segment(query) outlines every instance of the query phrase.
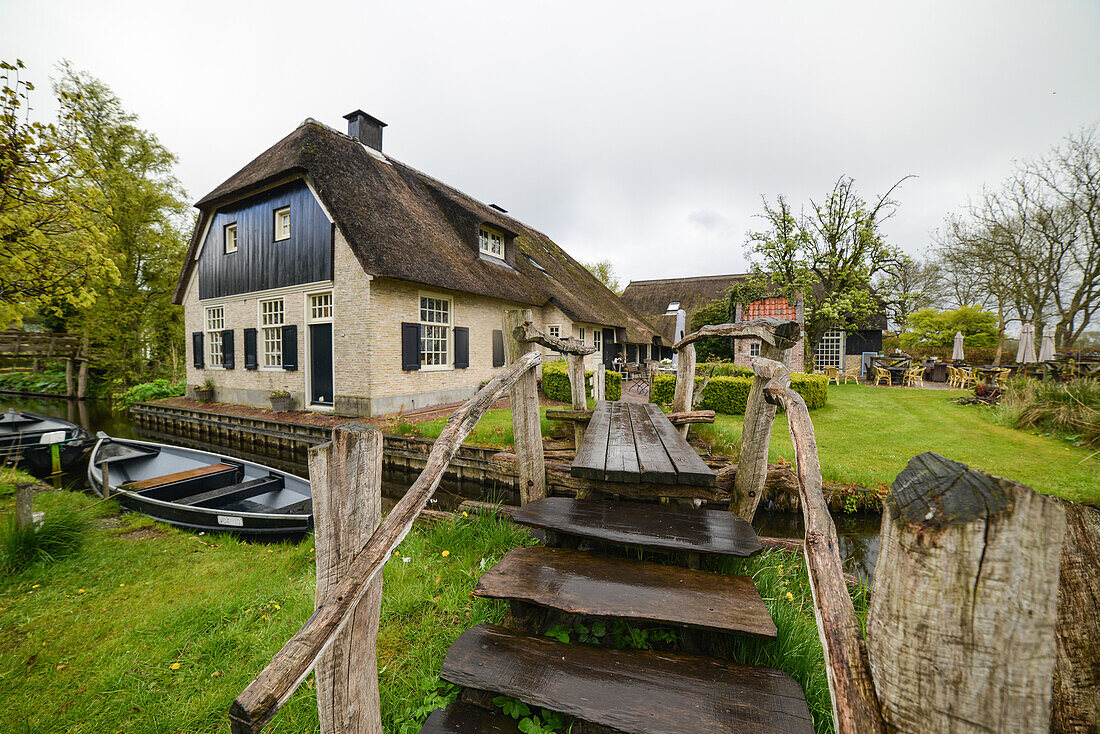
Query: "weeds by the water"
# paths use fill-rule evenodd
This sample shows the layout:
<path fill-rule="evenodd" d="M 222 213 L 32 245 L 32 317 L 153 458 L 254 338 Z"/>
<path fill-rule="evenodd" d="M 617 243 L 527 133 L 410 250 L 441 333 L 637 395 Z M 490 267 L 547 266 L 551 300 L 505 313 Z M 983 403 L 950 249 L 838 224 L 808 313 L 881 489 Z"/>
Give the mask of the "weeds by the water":
<path fill-rule="evenodd" d="M 0 526 L 0 570 L 10 573 L 19 572 L 34 564 L 55 562 L 61 558 L 78 550 L 84 538 L 89 521 L 78 513 L 67 510 L 57 510 L 46 515 L 40 523 L 31 523 L 21 528 L 17 524 L 14 515 L 9 515 Z"/>

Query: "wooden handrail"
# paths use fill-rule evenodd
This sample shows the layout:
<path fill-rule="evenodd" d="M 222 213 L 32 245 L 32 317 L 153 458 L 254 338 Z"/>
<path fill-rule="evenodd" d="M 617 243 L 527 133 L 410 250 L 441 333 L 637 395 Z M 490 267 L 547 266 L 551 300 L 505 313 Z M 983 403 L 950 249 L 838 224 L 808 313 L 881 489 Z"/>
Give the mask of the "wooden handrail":
<path fill-rule="evenodd" d="M 592 354 L 596 351 L 596 347 L 586 345 L 582 342 L 571 338 L 564 339 L 547 335 L 536 329 L 532 323 L 528 321 L 514 328 L 514 336 L 516 340 L 521 342 L 536 343 L 563 354 L 584 355 Z"/>
<path fill-rule="evenodd" d="M 885 731 L 864 640 L 851 598 L 845 585 L 835 526 L 822 493 L 822 478 L 813 425 L 803 398 L 776 376 L 764 388 L 765 399 L 770 403 L 781 406 L 786 410 L 789 429 L 795 449 L 797 476 L 805 529 L 805 553 L 818 630 L 825 654 L 827 678 L 831 696 L 836 731 L 842 734 L 880 734 Z M 758 376 L 766 372 L 780 376 L 787 372 L 782 364 L 758 357 L 753 364 Z"/>
<path fill-rule="evenodd" d="M 673 345 L 677 351 L 701 338 L 722 337 L 755 337 L 770 345 L 783 349 L 792 348 L 801 336 L 801 328 L 797 321 L 771 317 L 767 317 L 748 321 L 705 326 L 697 331 L 687 335 Z"/>
<path fill-rule="evenodd" d="M 451 415 L 435 443 L 422 472 L 407 492 L 390 512 L 347 569 L 346 575 L 316 606 L 315 612 L 232 704 L 229 714 L 233 734 L 254 734 L 264 727 L 313 669 L 320 655 L 330 648 L 333 640 L 347 625 L 355 608 L 396 548 L 411 530 L 414 520 L 424 508 L 440 482 L 444 471 L 464 440 L 476 426 L 482 415 L 520 379 L 543 361 L 540 352 L 531 352 L 523 355 Z"/>

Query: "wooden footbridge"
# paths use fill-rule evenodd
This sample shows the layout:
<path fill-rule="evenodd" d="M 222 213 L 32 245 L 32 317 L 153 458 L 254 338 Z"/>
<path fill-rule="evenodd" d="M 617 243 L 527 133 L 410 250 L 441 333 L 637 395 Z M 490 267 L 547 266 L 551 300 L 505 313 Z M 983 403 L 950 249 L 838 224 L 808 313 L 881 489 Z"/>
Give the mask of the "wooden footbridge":
<path fill-rule="evenodd" d="M 0 331 L 0 359 L 5 362 L 32 365 L 35 370 L 41 362 L 61 359 L 65 360 L 66 376 L 66 396 L 84 399 L 87 395 L 88 369 L 92 355 L 87 336 L 59 333 L 26 332 L 17 330 Z"/>
<path fill-rule="evenodd" d="M 596 409 L 585 408 L 583 356 L 593 348 L 539 334 L 530 326 L 530 311 L 508 311 L 504 329 L 509 367 L 450 417 L 419 479 L 381 522 L 381 433 L 359 422 L 334 428 L 332 442 L 309 450 L 316 526 L 317 592 L 315 613 L 233 703 L 229 718 L 234 734 L 261 731 L 310 672 L 315 670 L 321 732 L 381 732 L 375 647 L 381 599 L 381 570 L 422 512 L 461 442 L 498 397 L 510 395 L 522 506 L 508 514 L 543 537 L 543 545 L 514 550 L 481 577 L 474 594 L 509 601 L 509 611 L 502 625 L 480 625 L 463 633 L 448 650 L 439 676 L 463 688 L 458 701 L 431 714 L 421 734 L 519 734 L 516 721 L 496 712 L 491 699 L 503 695 L 569 717 L 574 734 L 807 733 L 814 730 L 801 686 L 779 670 L 738 664 L 723 654 L 737 635 L 774 641 L 778 632 L 751 579 L 702 571 L 701 556 L 751 556 L 762 548 L 749 522 L 764 486 L 768 438 L 776 406 L 784 407 L 796 453 L 800 495 L 806 528 L 805 550 L 837 732 L 884 733 L 884 711 L 894 717 L 892 731 L 972 731 L 954 703 L 909 711 L 931 683 L 912 685 L 903 677 L 873 679 L 867 649 L 841 570 L 836 532 L 821 493 L 821 474 L 808 412 L 781 361 L 759 358 L 744 424 L 754 443 L 743 447 L 730 511 L 699 506 L 692 497 L 711 497 L 715 476 L 685 442 L 687 423 L 701 419 L 693 412 L 694 334 L 676 345 L 680 358 L 673 421 L 652 407 L 602 401 L 600 372 L 595 377 Z M 884 550 L 926 544 L 930 527 L 941 537 L 955 527 L 968 538 L 982 537 L 969 523 L 979 515 L 945 516 L 938 506 L 956 507 L 935 492 L 975 489 L 986 502 L 1000 490 L 1014 497 L 990 511 L 1028 504 L 1016 490 L 989 482 L 941 457 L 932 455 L 903 480 L 907 509 L 926 501 L 928 528 L 916 516 L 883 537 Z M 548 496 L 534 370 L 542 360 L 531 341 L 568 354 L 574 401 L 569 417 L 577 427 L 577 454 L 570 472 L 579 483 L 576 497 Z M 634 628 L 679 628 L 683 643 L 678 651 L 626 650 L 551 638 L 546 633 L 558 625 L 620 619 Z M 1046 693 L 1020 689 L 1011 675 L 982 656 L 973 673 L 1007 731 L 1041 732 L 1028 717 L 1045 707 L 1050 721 L 1050 670 Z M 897 643 L 898 630 L 885 625 L 891 634 L 873 641 L 881 670 L 936 670 L 936 682 L 965 678 L 968 664 L 962 651 L 975 630 L 944 632 L 954 649 L 926 664 L 926 645 L 913 650 Z M 972 595 L 959 576 L 965 598 L 948 600 L 943 624 L 1019 591 L 1002 576 L 1060 578 L 1047 551 L 1043 568 L 998 566 L 998 582 L 1005 588 Z M 778 358 L 797 340 L 797 323 L 767 320 L 709 328 L 705 336 L 758 336 Z M 1036 622 L 1027 611 L 1027 624 L 1000 620 L 994 631 L 1015 636 L 1007 646 L 981 639 L 983 655 L 1013 656 Z M 944 587 L 914 567 L 893 581 L 938 599 Z M 884 599 L 919 616 L 927 611 L 896 590 Z M 1039 592 L 1051 620 L 1050 582 Z M 1081 581 L 1070 592 L 1088 597 L 1091 581 Z M 1100 539 L 1100 512 L 1089 531 Z M 876 683 L 892 697 L 882 706 Z M 966 689 L 957 696 L 970 704 L 975 695 Z"/>

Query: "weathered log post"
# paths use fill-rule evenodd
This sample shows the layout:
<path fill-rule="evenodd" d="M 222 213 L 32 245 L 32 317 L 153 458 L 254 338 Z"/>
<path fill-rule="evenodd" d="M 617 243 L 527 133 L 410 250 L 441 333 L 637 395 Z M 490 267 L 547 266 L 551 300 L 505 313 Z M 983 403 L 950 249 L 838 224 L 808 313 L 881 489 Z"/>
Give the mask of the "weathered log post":
<path fill-rule="evenodd" d="M 1036 493 L 1021 484 L 980 472 L 931 452 L 914 457 L 897 477 L 885 502 L 880 544 L 867 627 L 867 644 L 884 720 L 892 732 L 1049 732 L 1055 662 L 1059 569 L 1066 526 L 1065 512 L 1057 500 Z"/>
<path fill-rule="evenodd" d="M 546 481 L 536 376 L 533 370 L 527 370 L 509 390 L 519 485 L 520 504 L 523 505 L 546 496 Z M 532 320 L 532 310 L 505 310 L 503 320 L 504 341 L 507 364 L 511 365 L 530 350 L 528 343 L 517 339 L 516 330 Z"/>
<path fill-rule="evenodd" d="M 1050 731 L 1080 734 L 1094 734 L 1100 730 L 1100 509 L 1065 502 L 1066 532 L 1062 549 L 1058 601 L 1057 640 L 1058 646 L 1054 674 L 1053 701 Z"/>
<path fill-rule="evenodd" d="M 601 360 L 594 371 L 592 382 L 592 394 L 593 398 L 597 403 L 606 399 L 606 367 Z"/>
<path fill-rule="evenodd" d="M 17 528 L 21 530 L 31 525 L 33 521 L 33 484 L 28 482 L 21 482 L 16 485 L 16 504 L 15 508 L 16 524 Z"/>
<path fill-rule="evenodd" d="M 673 412 L 690 412 L 693 408 L 693 399 L 696 356 L 696 351 L 693 343 L 689 343 L 678 349 L 677 374 L 674 395 Z M 677 427 L 686 440 L 691 425 L 686 423 Z"/>
<path fill-rule="evenodd" d="M 784 407 L 795 452 L 797 473 L 804 523 L 805 540 L 804 548 L 818 631 L 823 647 L 836 731 L 842 734 L 878 734 L 885 731 L 860 625 L 845 583 L 835 527 L 822 492 L 822 478 L 813 425 L 803 398 L 788 386 L 774 379 L 764 389 L 765 398 L 771 403 Z M 780 374 L 780 365 L 774 362 L 767 368 Z"/>
<path fill-rule="evenodd" d="M 578 354 L 567 354 L 571 392 L 571 403 L 574 410 L 587 410 L 587 401 L 585 393 L 585 380 L 584 355 Z M 585 423 L 578 421 L 573 421 L 574 437 L 574 447 L 578 449 L 581 445 L 585 431 Z"/>
<path fill-rule="evenodd" d="M 754 378 L 747 401 L 740 448 L 740 454 L 729 509 L 750 523 L 762 497 L 768 470 L 768 457 L 771 433 L 777 406 L 765 400 L 764 388 L 772 379 L 784 387 L 790 387 L 790 370 L 780 361 L 766 357 L 753 360 Z M 782 351 L 771 348 L 771 352 Z"/>
<path fill-rule="evenodd" d="M 72 357 L 68 357 L 65 361 L 65 373 L 66 397 L 70 398 L 75 397 L 74 372 L 74 361 Z"/>
<path fill-rule="evenodd" d="M 79 367 L 78 378 L 77 397 L 82 400 L 87 397 L 87 389 L 89 365 L 89 358 L 90 346 L 88 332 L 84 333 L 80 354 L 81 358 Z"/>
<path fill-rule="evenodd" d="M 380 429 L 358 422 L 351 422 L 333 428 L 331 442 L 310 449 L 308 455 L 315 518 L 316 602 L 318 608 L 330 591 L 340 583 L 355 557 L 370 538 L 381 521 L 383 438 Z M 335 637 L 330 648 L 319 656 L 315 670 L 320 729 L 325 734 L 381 734 L 376 648 L 383 580 L 380 574 L 372 581 L 366 594 L 358 603 L 349 622 Z"/>

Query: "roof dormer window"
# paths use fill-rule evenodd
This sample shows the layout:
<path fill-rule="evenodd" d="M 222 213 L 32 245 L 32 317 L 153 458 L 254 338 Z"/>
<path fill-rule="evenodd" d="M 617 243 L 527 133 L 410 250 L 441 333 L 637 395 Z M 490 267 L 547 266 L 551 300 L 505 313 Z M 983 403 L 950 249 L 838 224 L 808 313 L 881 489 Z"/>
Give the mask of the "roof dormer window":
<path fill-rule="evenodd" d="M 274 231 L 275 235 L 274 239 L 277 241 L 289 239 L 291 235 L 291 222 L 290 207 L 283 207 L 275 211 L 274 216 Z"/>
<path fill-rule="evenodd" d="M 673 314 L 677 312 L 680 308 L 680 301 L 674 301 L 669 303 L 665 314 Z"/>
<path fill-rule="evenodd" d="M 505 256 L 504 251 L 504 237 L 499 233 L 485 227 L 479 227 L 479 248 L 481 253 L 496 258 L 503 260 Z"/>

